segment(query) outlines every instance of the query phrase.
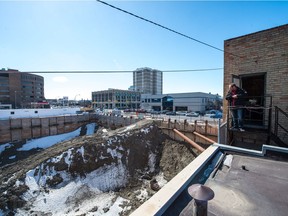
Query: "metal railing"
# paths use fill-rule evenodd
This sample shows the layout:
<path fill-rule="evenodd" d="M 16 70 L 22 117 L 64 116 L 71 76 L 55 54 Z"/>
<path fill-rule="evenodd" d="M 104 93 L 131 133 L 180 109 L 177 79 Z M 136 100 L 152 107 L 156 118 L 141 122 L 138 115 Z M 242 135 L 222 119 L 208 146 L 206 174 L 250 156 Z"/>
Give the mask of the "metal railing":
<path fill-rule="evenodd" d="M 221 144 L 226 144 L 227 142 L 227 121 L 222 123 L 222 125 L 219 120 L 218 129 L 218 143 Z"/>
<path fill-rule="evenodd" d="M 288 114 L 281 109 L 277 106 L 275 106 L 275 116 L 274 135 L 282 141 L 283 143 L 288 144 L 287 142 L 288 138 Z"/>
<path fill-rule="evenodd" d="M 266 141 L 270 142 L 271 133 L 272 111 L 272 96 L 265 95 L 267 96 L 249 96 L 243 97 L 241 98 L 245 101 L 243 105 L 235 107 L 236 106 L 228 106 L 227 115 L 227 141 L 231 143 L 233 142 L 233 134 L 229 133 L 230 129 L 232 126 L 232 114 L 231 116 L 232 109 L 243 109 L 243 124 L 244 128 L 265 130 L 266 131 L 268 135 L 268 140 Z"/>
<path fill-rule="evenodd" d="M 245 101 L 244 105 L 235 107 L 233 106 L 228 106 L 228 113 L 227 111 L 228 117 L 228 128 L 231 127 L 232 119 L 231 115 L 231 110 L 236 108 L 239 109 L 243 109 L 243 118 L 244 126 L 250 128 L 272 129 L 271 128 L 272 100 L 272 96 L 248 96 L 243 98 Z"/>

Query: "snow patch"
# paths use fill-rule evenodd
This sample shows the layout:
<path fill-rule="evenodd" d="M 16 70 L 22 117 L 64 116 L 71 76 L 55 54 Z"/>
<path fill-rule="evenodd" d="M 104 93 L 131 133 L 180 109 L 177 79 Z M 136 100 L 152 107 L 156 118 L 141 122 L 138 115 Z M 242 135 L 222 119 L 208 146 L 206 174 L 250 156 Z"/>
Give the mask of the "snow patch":
<path fill-rule="evenodd" d="M 4 212 L 0 209 L 0 216 L 4 216 Z"/>
<path fill-rule="evenodd" d="M 15 172 L 6 182 L 3 182 L 3 184 L 7 184 L 12 180 L 15 178 L 16 174 Z"/>
<path fill-rule="evenodd" d="M 87 161 L 86 159 L 85 161 L 84 154 L 85 151 L 83 146 L 81 146 L 81 148 L 77 150 L 77 153 L 80 153 L 82 156 L 84 163 L 88 162 Z"/>
<path fill-rule="evenodd" d="M 55 135 L 47 137 L 43 137 L 38 139 L 28 141 L 28 142 L 21 147 L 22 148 L 16 149 L 19 151 L 27 151 L 36 148 L 40 148 L 45 149 L 54 145 L 60 142 L 66 141 L 76 137 L 80 135 L 80 130 L 81 130 L 80 128 L 72 132 L 63 134 Z"/>
<path fill-rule="evenodd" d="M 10 156 L 9 159 L 12 160 L 10 159 L 15 159 L 16 157 L 16 155 L 12 156 Z"/>
<path fill-rule="evenodd" d="M 126 131 L 133 129 L 136 125 L 137 124 L 132 124 L 134 125 L 127 126 L 125 130 Z"/>
<path fill-rule="evenodd" d="M 66 164 L 68 164 L 68 167 L 70 167 L 72 158 L 73 157 L 72 152 L 73 148 L 67 150 L 67 155 L 64 159 Z"/>
<path fill-rule="evenodd" d="M 27 151 L 36 148 L 40 148 L 45 149 L 50 147 L 60 142 L 66 141 L 74 138 L 79 136 L 80 134 L 81 128 L 78 128 L 78 129 L 72 132 L 67 133 L 63 134 L 56 135 L 45 137 L 40 138 L 28 141 L 28 142 L 21 147 L 22 148 L 17 149 L 17 151 Z M 86 124 L 87 130 L 86 136 L 87 135 L 92 135 L 94 132 L 96 125 L 96 123 L 92 123 L 87 125 Z M 4 148 L 10 145 L 12 145 L 8 143 L 0 146 L 0 153 L 6 149 Z"/>
<path fill-rule="evenodd" d="M 129 202 L 119 196 L 113 204 L 112 200 L 117 196 L 113 193 L 109 192 L 105 193 L 105 191 L 110 191 L 120 187 L 124 187 L 127 181 L 127 175 L 126 167 L 122 164 L 114 165 L 102 167 L 86 175 L 86 178 L 82 178 L 78 177 L 64 186 L 57 189 L 57 188 L 43 190 L 41 186 L 37 182 L 38 177 L 34 175 L 36 170 L 31 170 L 26 173 L 25 183 L 30 189 L 21 197 L 28 201 L 33 201 L 30 211 L 46 213 L 49 213 L 53 215 L 78 215 L 82 214 L 91 215 L 118 215 L 124 209 L 119 206 L 124 202 Z M 18 209 L 17 216 L 30 214 L 23 209 Z M 108 212 L 104 211 L 103 208 L 109 208 Z M 68 181 L 69 176 L 67 174 L 65 181 Z M 17 185 L 21 184 L 18 180 Z M 50 176 L 44 176 L 47 178 Z"/>
<path fill-rule="evenodd" d="M 143 133 L 148 134 L 150 131 L 150 127 L 148 128 L 143 128 L 142 127 L 141 132 L 145 132 Z"/>
<path fill-rule="evenodd" d="M 167 184 L 168 181 L 164 178 L 164 173 L 162 172 L 160 172 L 155 178 L 158 184 L 161 188 L 166 184 Z"/>
<path fill-rule="evenodd" d="M 0 145 L 0 154 L 7 148 L 11 147 L 12 145 L 9 143 L 4 144 Z"/>
<path fill-rule="evenodd" d="M 150 172 L 154 172 L 155 170 L 156 158 L 156 154 L 152 153 L 150 153 L 149 156 L 148 160 L 148 164 Z"/>
<path fill-rule="evenodd" d="M 93 135 L 95 130 L 96 124 L 97 123 L 93 123 L 89 124 L 85 127 L 87 127 L 87 130 L 86 135 Z"/>
<path fill-rule="evenodd" d="M 135 197 L 140 201 L 144 201 L 148 199 L 149 197 L 148 193 L 146 189 L 143 189 L 135 191 L 136 195 L 138 193 L 140 194 Z"/>
<path fill-rule="evenodd" d="M 116 149 L 107 148 L 107 153 L 108 153 L 112 156 L 113 160 L 115 158 L 121 158 L 122 154 L 117 151 L 117 147 Z"/>

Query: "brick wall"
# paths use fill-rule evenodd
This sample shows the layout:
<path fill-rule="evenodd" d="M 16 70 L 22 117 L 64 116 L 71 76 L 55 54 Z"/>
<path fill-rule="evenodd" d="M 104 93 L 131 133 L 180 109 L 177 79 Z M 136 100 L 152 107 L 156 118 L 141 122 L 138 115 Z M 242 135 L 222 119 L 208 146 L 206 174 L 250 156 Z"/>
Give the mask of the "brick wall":
<path fill-rule="evenodd" d="M 228 90 L 228 86 L 232 81 L 232 74 L 237 75 L 242 75 L 262 73 L 266 73 L 265 94 L 267 95 L 271 95 L 273 103 L 272 106 L 276 106 L 276 105 L 286 112 L 288 112 L 288 25 L 281 26 L 266 30 L 235 38 L 224 41 L 224 48 L 225 52 L 224 57 L 224 98 Z M 226 116 L 227 110 L 227 101 L 224 99 L 224 116 Z M 273 108 L 272 123 L 272 127 L 274 124 L 274 110 Z M 228 54 L 230 53 L 235 55 Z"/>

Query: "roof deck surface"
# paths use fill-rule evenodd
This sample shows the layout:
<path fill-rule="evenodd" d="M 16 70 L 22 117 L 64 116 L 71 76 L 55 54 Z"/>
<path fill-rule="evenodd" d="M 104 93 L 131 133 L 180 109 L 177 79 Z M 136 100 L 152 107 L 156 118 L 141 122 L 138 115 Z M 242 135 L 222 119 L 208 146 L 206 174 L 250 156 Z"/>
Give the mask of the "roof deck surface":
<path fill-rule="evenodd" d="M 286 216 L 288 211 L 288 163 L 286 162 L 250 156 L 245 156 L 233 154 L 232 161 L 229 167 L 225 165 L 220 166 L 215 175 L 210 177 L 206 182 L 205 185 L 210 187 L 215 192 L 215 197 L 208 202 L 208 215 L 214 216 L 229 216 L 233 215 L 249 216 L 253 215 L 270 216 Z M 191 215 L 191 201 L 179 215 Z"/>

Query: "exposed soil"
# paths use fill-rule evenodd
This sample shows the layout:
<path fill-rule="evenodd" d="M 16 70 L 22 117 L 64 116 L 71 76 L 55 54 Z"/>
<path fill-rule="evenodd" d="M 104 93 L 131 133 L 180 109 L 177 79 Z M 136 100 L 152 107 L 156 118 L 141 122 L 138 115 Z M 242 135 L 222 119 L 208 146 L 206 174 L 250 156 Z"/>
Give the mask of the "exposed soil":
<path fill-rule="evenodd" d="M 0 209 L 10 212 L 8 215 L 13 215 L 14 210 L 21 207 L 30 208 L 24 200 L 21 199 L 21 195 L 27 191 L 27 187 L 24 185 L 18 187 L 14 187 L 17 180 L 24 180 L 27 171 L 34 169 L 41 164 L 43 168 L 38 170 L 37 174 L 44 175 L 45 167 L 49 167 L 53 166 L 57 172 L 65 171 L 69 172 L 72 176 L 80 176 L 85 177 L 86 174 L 98 169 L 104 165 L 118 163 L 117 158 L 108 153 L 107 148 L 122 154 L 120 162 L 127 167 L 129 174 L 129 180 L 125 187 L 115 187 L 114 192 L 118 195 L 129 200 L 130 210 L 126 210 L 122 215 L 128 215 L 159 190 L 155 176 L 163 171 L 164 177 L 168 182 L 170 180 L 194 159 L 198 152 L 189 145 L 183 142 L 175 141 L 163 134 L 159 128 L 151 121 L 144 120 L 137 123 L 135 127 L 127 133 L 127 128 L 122 128 L 105 133 L 100 129 L 93 136 L 81 136 L 69 141 L 63 142 L 44 150 L 41 149 L 25 152 L 25 157 L 9 165 L 3 160 L 8 157 L 1 155 L 1 159 L 4 165 L 0 169 Z M 48 187 L 52 188 L 62 183 L 63 180 L 58 173 L 46 182 Z M 135 198 L 140 194 L 134 192 L 144 188 L 147 189 L 148 197 L 145 197 L 141 200 Z M 149 157 L 151 153 L 157 156 L 154 162 L 155 169 L 148 169 Z M 68 149 L 73 155 L 69 168 L 63 159 L 67 154 Z M 64 154 L 63 158 L 56 162 L 49 159 L 60 155 Z M 80 147 L 85 149 L 85 153 L 83 156 L 79 152 Z M 41 212 L 37 215 L 46 215 Z M 94 211 L 98 211 L 96 205 Z M 145 131 L 148 127 L 149 132 Z M 9 155 L 12 150 L 10 149 Z"/>

